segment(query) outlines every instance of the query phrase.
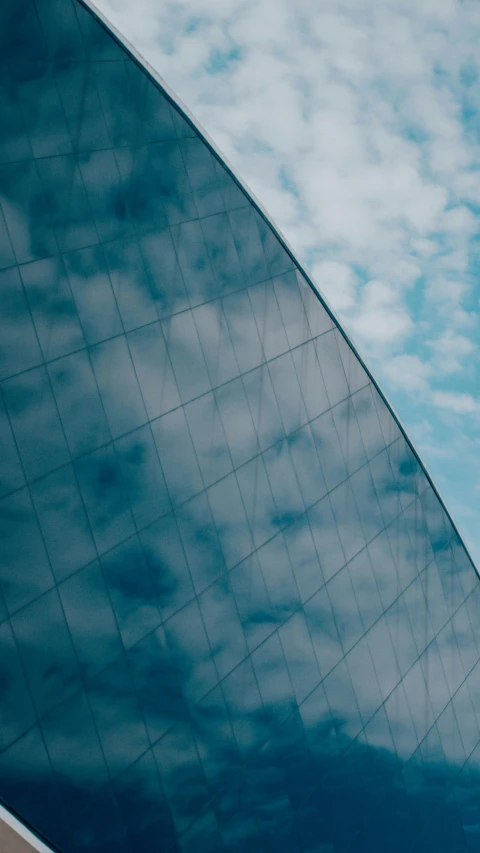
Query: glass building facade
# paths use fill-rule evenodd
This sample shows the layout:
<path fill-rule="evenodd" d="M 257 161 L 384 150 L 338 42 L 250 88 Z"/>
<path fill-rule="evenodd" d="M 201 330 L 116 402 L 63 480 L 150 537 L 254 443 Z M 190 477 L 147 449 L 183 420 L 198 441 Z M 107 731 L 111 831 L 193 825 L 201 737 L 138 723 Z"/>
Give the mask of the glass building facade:
<path fill-rule="evenodd" d="M 188 117 L 92 10 L 77 0 L 2 0 L 0 21 L 0 802 L 62 853 L 455 853 L 480 850 L 480 591 L 478 574 L 428 476 L 369 373 L 273 227 Z"/>

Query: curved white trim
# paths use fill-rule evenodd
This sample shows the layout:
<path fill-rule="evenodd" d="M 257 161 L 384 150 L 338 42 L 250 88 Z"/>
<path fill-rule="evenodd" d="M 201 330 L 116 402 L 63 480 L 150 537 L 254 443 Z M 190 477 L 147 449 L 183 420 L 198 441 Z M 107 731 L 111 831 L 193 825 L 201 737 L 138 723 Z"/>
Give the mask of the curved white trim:
<path fill-rule="evenodd" d="M 53 849 L 43 842 L 18 819 L 1 804 L 0 805 L 0 821 L 2 821 L 8 826 L 21 838 L 39 853 L 54 853 Z"/>
<path fill-rule="evenodd" d="M 186 118 L 208 147 L 214 153 L 262 216 L 288 253 L 296 266 L 331 316 L 343 336 L 355 354 L 395 420 L 400 430 L 421 466 L 449 519 L 475 571 L 480 579 L 480 573 L 457 527 L 442 495 L 427 467 L 408 435 L 395 409 L 380 385 L 374 377 L 349 334 L 344 330 L 343 325 L 333 309 L 318 288 L 309 274 L 298 260 L 293 249 L 254 194 L 239 176 L 208 134 L 194 117 L 191 112 L 160 75 L 142 56 L 127 39 L 106 17 L 91 0 L 76 0 L 94 16 L 132 58 L 164 92 L 172 103 Z"/>

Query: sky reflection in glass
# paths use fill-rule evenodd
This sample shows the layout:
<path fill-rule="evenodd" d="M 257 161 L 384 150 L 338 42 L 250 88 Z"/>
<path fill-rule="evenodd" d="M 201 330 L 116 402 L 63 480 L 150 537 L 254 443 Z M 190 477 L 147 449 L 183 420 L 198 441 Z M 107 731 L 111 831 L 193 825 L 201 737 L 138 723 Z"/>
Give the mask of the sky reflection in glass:
<path fill-rule="evenodd" d="M 370 378 L 272 230 L 189 122 L 79 1 L 9 0 L 2 6 L 0 56 L 2 128 L 0 134 L 0 685 L 0 797 L 63 853 L 263 851 L 314 853 L 477 850 L 480 842 L 480 814 L 476 794 L 480 780 L 480 589 L 476 572 L 431 485 Z"/>

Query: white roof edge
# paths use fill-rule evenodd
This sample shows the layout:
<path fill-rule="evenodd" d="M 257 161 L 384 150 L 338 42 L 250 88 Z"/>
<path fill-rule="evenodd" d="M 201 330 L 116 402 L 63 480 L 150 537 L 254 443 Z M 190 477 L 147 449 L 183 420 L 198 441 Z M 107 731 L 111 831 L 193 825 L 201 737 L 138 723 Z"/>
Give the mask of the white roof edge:
<path fill-rule="evenodd" d="M 0 820 L 10 827 L 13 831 L 31 846 L 35 850 L 39 853 L 54 853 L 53 848 L 50 847 L 29 829 L 5 807 L 0 802 Z"/>
<path fill-rule="evenodd" d="M 458 529 L 441 492 L 424 461 L 403 426 L 400 418 L 381 386 L 372 374 L 367 364 L 361 355 L 358 348 L 344 328 L 336 313 L 314 282 L 311 276 L 298 259 L 291 246 L 258 199 L 224 156 L 214 141 L 194 117 L 188 108 L 160 75 L 118 29 L 106 17 L 91 0 L 76 0 L 89 10 L 92 14 L 119 43 L 167 95 L 171 101 L 189 121 L 207 145 L 215 154 L 263 217 L 275 234 L 339 328 L 339 330 L 357 357 L 394 418 L 398 426 L 421 466 L 449 519 L 475 571 L 480 579 L 480 572 L 463 538 Z"/>

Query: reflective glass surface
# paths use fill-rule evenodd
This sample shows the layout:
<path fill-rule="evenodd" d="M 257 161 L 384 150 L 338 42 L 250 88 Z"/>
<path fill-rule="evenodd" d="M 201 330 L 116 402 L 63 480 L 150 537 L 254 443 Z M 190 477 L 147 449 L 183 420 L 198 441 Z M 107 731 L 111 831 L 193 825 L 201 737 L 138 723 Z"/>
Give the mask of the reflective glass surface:
<path fill-rule="evenodd" d="M 349 344 L 272 229 L 191 123 L 80 0 L 3 0 L 0 20 L 0 799 L 63 853 L 296 853 L 457 853 L 480 848 L 480 589 L 478 577 L 446 512 L 394 417 Z"/>

